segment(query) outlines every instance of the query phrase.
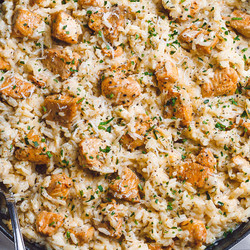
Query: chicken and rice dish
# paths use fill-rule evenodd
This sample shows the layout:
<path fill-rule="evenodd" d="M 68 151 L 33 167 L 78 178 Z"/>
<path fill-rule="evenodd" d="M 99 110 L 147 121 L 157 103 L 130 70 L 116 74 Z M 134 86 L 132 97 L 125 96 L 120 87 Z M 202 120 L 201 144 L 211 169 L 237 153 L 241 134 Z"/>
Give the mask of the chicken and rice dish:
<path fill-rule="evenodd" d="M 245 0 L 52 0 L 5 0 L 0 5 L 0 179 L 14 194 L 17 204 L 22 233 L 27 240 L 43 245 L 48 249 L 135 249 L 165 250 L 176 249 L 203 249 L 230 233 L 240 224 L 248 221 L 250 213 L 250 139 L 250 2 Z M 11 228 L 10 221 L 4 220 L 6 224 Z"/>

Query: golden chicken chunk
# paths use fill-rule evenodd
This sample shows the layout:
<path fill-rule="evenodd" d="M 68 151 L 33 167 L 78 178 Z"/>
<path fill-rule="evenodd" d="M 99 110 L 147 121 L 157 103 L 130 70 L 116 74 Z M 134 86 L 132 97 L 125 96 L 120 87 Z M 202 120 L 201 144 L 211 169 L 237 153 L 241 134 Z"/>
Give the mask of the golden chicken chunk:
<path fill-rule="evenodd" d="M 45 99 L 43 108 L 47 115 L 45 119 L 50 120 L 57 122 L 61 125 L 63 126 L 70 127 L 75 118 L 78 107 L 77 103 L 80 99 L 72 97 L 70 96 L 57 94 L 55 95 L 47 96 Z"/>
<path fill-rule="evenodd" d="M 250 122 L 246 122 L 243 124 L 244 130 L 246 133 L 246 134 L 250 136 Z"/>
<path fill-rule="evenodd" d="M 213 80 L 209 83 L 202 85 L 202 93 L 203 97 L 220 96 L 227 95 L 233 95 L 235 92 L 237 88 L 238 76 L 237 72 L 232 68 L 225 68 L 221 69 L 217 69 L 215 72 Z"/>
<path fill-rule="evenodd" d="M 95 7 L 100 6 L 100 1 L 96 0 L 78 0 L 78 4 L 84 6 L 94 6 Z"/>
<path fill-rule="evenodd" d="M 77 71 L 78 65 L 79 65 L 80 57 L 78 54 L 73 52 L 72 55 L 68 54 L 67 52 L 62 49 L 49 49 L 45 50 L 45 58 L 43 61 L 44 65 L 52 72 L 55 74 L 59 74 L 62 80 L 64 80 L 70 77 L 73 73 Z"/>
<path fill-rule="evenodd" d="M 84 166 L 89 168 L 91 170 L 95 171 L 99 171 L 101 168 L 103 164 L 104 156 L 103 152 L 100 150 L 104 150 L 105 148 L 105 146 L 101 139 L 95 138 L 86 138 L 81 141 L 79 145 L 80 164 Z"/>
<path fill-rule="evenodd" d="M 59 197 L 62 199 L 67 199 L 69 192 L 70 187 L 73 185 L 72 179 L 68 177 L 66 177 L 68 176 L 64 173 L 60 174 L 56 174 L 51 176 L 51 180 L 48 188 L 47 189 L 48 194 L 51 196 L 55 197 Z"/>
<path fill-rule="evenodd" d="M 36 228 L 38 232 L 46 236 L 51 236 L 57 232 L 57 231 L 62 225 L 64 221 L 64 219 L 62 215 L 51 212 L 43 211 L 38 216 L 36 222 Z"/>
<path fill-rule="evenodd" d="M 122 233 L 122 226 L 123 220 L 119 213 L 118 208 L 118 206 L 115 200 L 112 200 L 112 201 L 108 203 L 104 203 L 100 204 L 101 212 L 101 213 L 103 216 L 103 220 L 97 227 L 99 231 L 113 238 L 118 239 L 121 237 Z"/>
<path fill-rule="evenodd" d="M 69 230 L 70 234 L 75 234 L 73 235 L 77 238 L 78 242 L 78 245 L 84 245 L 82 244 L 87 243 L 89 242 L 93 239 L 95 230 L 94 227 L 91 227 L 86 230 L 85 228 L 81 228 L 77 227 L 78 228 L 71 229 Z"/>
<path fill-rule="evenodd" d="M 8 97 L 11 97 L 15 99 L 21 99 L 29 97 L 32 95 L 35 89 L 35 86 L 32 84 L 26 81 L 19 79 L 15 77 L 8 77 L 1 86 L 0 89 L 0 93 Z"/>
<path fill-rule="evenodd" d="M 9 63 L 10 62 L 4 61 L 6 60 L 1 57 L 0 58 L 0 70 L 6 70 L 6 71 L 11 69 L 11 67 Z"/>
<path fill-rule="evenodd" d="M 23 161 L 29 161 L 33 163 L 42 165 L 43 164 L 48 164 L 50 161 L 50 159 L 47 152 L 47 147 L 46 143 L 42 141 L 42 138 L 38 135 L 34 135 L 34 134 L 30 132 L 24 139 L 25 144 L 26 144 L 25 148 L 18 148 L 15 152 L 15 156 L 18 160 Z"/>
<path fill-rule="evenodd" d="M 190 183 L 198 188 L 203 188 L 205 185 L 208 178 L 211 173 L 212 175 L 212 169 L 209 168 L 196 163 L 185 163 L 180 166 L 177 167 L 179 168 L 170 167 L 169 172 L 170 177 L 173 177 L 183 181 L 186 181 Z"/>
<path fill-rule="evenodd" d="M 156 244 L 149 244 L 148 247 L 150 250 L 162 250 L 164 249 L 160 246 Z"/>
<path fill-rule="evenodd" d="M 192 27 L 187 28 L 179 35 L 179 39 L 183 42 L 185 43 L 185 48 L 192 49 L 192 43 L 195 42 L 196 48 L 199 53 L 206 54 L 211 54 L 211 52 L 217 44 L 219 41 L 218 37 L 215 35 L 212 37 L 209 36 L 209 32 L 201 28 L 199 28 L 195 25 L 190 26 Z"/>
<path fill-rule="evenodd" d="M 135 173 L 127 167 L 123 169 L 122 174 L 117 177 L 117 179 L 112 180 L 109 186 L 109 187 L 115 198 L 122 199 L 136 203 L 140 201 L 139 188 L 138 190 L 139 179 Z"/>
<path fill-rule="evenodd" d="M 203 222 L 199 220 L 194 219 L 190 219 L 181 223 L 181 226 L 182 230 L 188 230 L 189 232 L 189 239 L 192 245 L 195 246 L 199 247 L 200 246 L 204 243 L 206 242 L 207 233 L 206 228 Z"/>
<path fill-rule="evenodd" d="M 231 27 L 244 36 L 248 38 L 250 38 L 250 15 L 242 11 L 238 10 L 234 10 L 231 15 L 231 18 L 230 23 Z"/>
<path fill-rule="evenodd" d="M 31 0 L 31 4 L 36 4 L 40 6 L 43 6 L 43 3 L 47 1 L 45 0 Z"/>
<path fill-rule="evenodd" d="M 29 76 L 28 74 L 28 80 L 29 80 L 34 84 L 39 87 L 44 88 L 46 85 L 47 79 L 46 77 L 42 75 L 36 76 L 30 74 Z"/>
<path fill-rule="evenodd" d="M 17 37 L 23 37 L 34 38 L 34 32 L 38 27 L 42 21 L 42 18 L 37 14 L 24 9 L 18 9 L 15 13 L 13 19 L 14 26 L 13 27 L 13 35 Z"/>
<path fill-rule="evenodd" d="M 90 28 L 96 32 L 97 32 L 100 37 L 104 36 L 108 41 L 112 43 L 113 41 L 118 40 L 120 31 L 120 29 L 124 26 L 125 22 L 125 13 L 123 9 L 119 7 L 113 7 L 110 9 L 101 9 L 96 12 L 92 13 L 90 16 L 88 24 L 89 28 Z"/>
<path fill-rule="evenodd" d="M 166 63 L 159 62 L 157 66 L 155 72 L 155 73 L 157 80 L 159 89 L 163 92 L 168 90 L 170 84 L 175 82 L 178 81 L 178 70 L 176 66 L 173 62 L 169 61 L 164 62 Z"/>
<path fill-rule="evenodd" d="M 138 97 L 141 93 L 141 88 L 139 83 L 131 76 L 126 77 L 123 73 L 119 72 L 118 73 L 114 73 L 114 75 L 107 77 L 103 80 L 101 84 L 102 94 L 103 95 L 109 99 L 114 105 L 120 105 L 129 106 L 133 103 L 134 99 Z"/>
<path fill-rule="evenodd" d="M 198 155 L 196 159 L 198 163 L 202 165 L 203 166 L 213 169 L 215 168 L 216 164 L 216 159 L 213 155 L 211 151 L 209 149 L 203 148 Z"/>
<path fill-rule="evenodd" d="M 151 126 L 151 120 L 147 115 L 141 114 L 143 115 L 138 116 L 137 123 L 136 121 L 135 128 L 135 132 L 137 135 L 133 137 L 131 136 L 127 133 L 121 137 L 121 143 L 128 149 L 133 151 L 135 149 L 139 147 L 144 145 L 145 141 L 145 137 L 146 137 Z"/>
<path fill-rule="evenodd" d="M 74 18 L 70 15 L 63 11 L 61 11 L 52 15 L 52 36 L 60 40 L 71 44 L 75 44 L 78 42 L 78 38 L 80 34 L 82 34 L 81 28 L 80 26 Z"/>
<path fill-rule="evenodd" d="M 181 125 L 184 126 L 188 126 L 192 120 L 193 116 L 192 115 L 193 110 L 190 102 L 186 93 L 184 89 L 179 90 L 177 89 L 172 88 L 168 90 L 168 93 L 166 97 L 165 112 L 166 117 L 169 118 L 174 119 L 179 118 L 181 121 Z"/>

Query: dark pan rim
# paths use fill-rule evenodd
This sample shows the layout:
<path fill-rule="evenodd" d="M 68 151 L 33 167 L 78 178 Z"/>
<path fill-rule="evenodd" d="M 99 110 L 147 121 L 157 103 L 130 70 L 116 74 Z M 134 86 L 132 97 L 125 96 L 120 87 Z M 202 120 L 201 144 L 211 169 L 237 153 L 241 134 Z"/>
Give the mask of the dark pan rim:
<path fill-rule="evenodd" d="M 223 238 L 218 240 L 213 244 L 207 247 L 206 250 L 220 250 L 222 249 L 227 250 L 231 248 L 238 243 L 243 239 L 250 234 L 250 219 L 249 221 L 238 226 L 232 233 L 228 233 L 226 237 Z M 1 216 L 0 217 L 0 232 L 13 242 L 13 236 L 11 232 L 3 222 Z M 25 245 L 27 250 L 45 250 L 45 247 L 36 243 L 33 243 L 27 240 L 25 240 Z"/>

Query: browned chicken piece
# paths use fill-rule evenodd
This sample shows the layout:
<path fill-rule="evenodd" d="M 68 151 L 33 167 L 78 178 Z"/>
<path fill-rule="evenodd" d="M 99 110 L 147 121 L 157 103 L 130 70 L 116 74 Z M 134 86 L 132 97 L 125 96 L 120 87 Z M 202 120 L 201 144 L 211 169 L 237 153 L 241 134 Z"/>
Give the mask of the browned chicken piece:
<path fill-rule="evenodd" d="M 28 74 L 28 80 L 29 80 L 34 84 L 39 87 L 44 88 L 46 85 L 47 79 L 46 77 L 42 75 L 36 76 L 30 74 L 29 76 Z"/>
<path fill-rule="evenodd" d="M 150 250 L 162 250 L 164 249 L 160 246 L 156 244 L 149 244 L 148 247 Z"/>
<path fill-rule="evenodd" d="M 56 174 L 51 176 L 51 180 L 48 188 L 47 189 L 48 194 L 51 196 L 55 197 L 59 197 L 66 200 L 68 197 L 69 192 L 70 188 L 73 184 L 72 179 L 68 177 L 66 177 L 68 176 L 64 173 L 60 174 Z"/>
<path fill-rule="evenodd" d="M 78 4 L 84 6 L 92 6 L 96 7 L 100 5 L 98 0 L 78 0 Z"/>
<path fill-rule="evenodd" d="M 6 60 L 1 57 L 0 58 L 0 70 L 6 70 L 6 71 L 11 69 L 11 67 L 9 63 L 10 62 L 4 61 Z"/>
<path fill-rule="evenodd" d="M 31 96 L 35 89 L 35 86 L 32 84 L 26 81 L 19 79 L 15 77 L 8 77 L 1 86 L 0 89 L 0 93 L 6 96 L 11 97 L 15 99 L 17 99 L 22 98 L 20 99 L 26 98 Z"/>
<path fill-rule="evenodd" d="M 43 211 L 38 216 L 36 220 L 36 228 L 38 232 L 46 236 L 51 236 L 57 232 L 57 231 L 62 225 L 64 221 L 64 219 L 62 215 L 51 212 Z"/>
<path fill-rule="evenodd" d="M 112 201 L 108 203 L 104 203 L 100 204 L 101 212 L 101 213 L 104 217 L 102 222 L 97 226 L 99 231 L 106 234 L 106 230 L 107 231 L 109 232 L 108 236 L 118 239 L 122 236 L 122 226 L 123 220 L 121 216 L 120 217 L 119 212 L 117 208 L 118 206 L 115 200 L 112 200 Z"/>
<path fill-rule="evenodd" d="M 178 70 L 176 66 L 173 62 L 169 61 L 165 61 L 167 62 L 159 62 L 156 68 L 155 73 L 157 80 L 159 89 L 163 92 L 168 90 L 171 84 L 177 81 L 178 81 Z"/>
<path fill-rule="evenodd" d="M 206 242 L 207 233 L 206 228 L 203 222 L 199 220 L 194 219 L 190 219 L 181 223 L 181 226 L 182 230 L 188 230 L 189 232 L 189 239 L 192 245 L 200 247 L 199 246 Z"/>
<path fill-rule="evenodd" d="M 31 0 L 31 4 L 33 5 L 36 4 L 40 6 L 43 6 L 46 1 L 47 0 Z"/>
<path fill-rule="evenodd" d="M 102 50 L 104 54 L 110 57 L 118 57 L 122 55 L 123 53 L 123 48 L 120 46 L 116 47 L 114 47 L 113 50 L 105 48 L 103 49 Z"/>
<path fill-rule="evenodd" d="M 165 114 L 167 118 L 177 118 L 181 119 L 181 125 L 184 126 L 188 126 L 192 120 L 193 118 L 192 114 L 193 110 L 191 104 L 188 100 L 187 98 L 188 98 L 184 89 L 180 90 L 172 88 L 168 90 L 168 93 L 166 97 L 165 111 L 166 113 Z"/>
<path fill-rule="evenodd" d="M 71 76 L 71 74 L 77 70 L 79 64 L 80 58 L 79 54 L 73 52 L 72 55 L 68 54 L 67 52 L 62 49 L 48 49 L 46 50 L 45 51 L 45 58 L 43 61 L 44 65 L 52 72 L 55 74 L 59 74 L 62 80 L 64 80 Z"/>
<path fill-rule="evenodd" d="M 140 201 L 139 188 L 138 190 L 139 179 L 135 173 L 133 171 L 126 167 L 127 168 L 124 168 L 121 175 L 120 175 L 110 183 L 109 187 L 113 194 L 115 198 L 122 199 L 136 203 Z"/>
<path fill-rule="evenodd" d="M 105 146 L 101 139 L 95 138 L 85 138 L 80 142 L 79 146 L 80 164 L 84 166 L 85 167 L 87 167 L 92 170 L 97 171 L 103 164 L 103 153 L 99 150 L 105 148 Z"/>
<path fill-rule="evenodd" d="M 63 11 L 61 11 L 52 15 L 52 36 L 60 40 L 71 44 L 75 44 L 78 42 L 78 38 L 80 34 L 82 34 L 81 28 L 80 26 L 74 18 L 70 15 Z"/>
<path fill-rule="evenodd" d="M 87 229 L 77 228 L 71 229 L 69 230 L 70 234 L 74 234 L 78 241 L 78 245 L 84 245 L 82 244 L 90 242 L 93 239 L 95 230 L 94 231 L 94 227 L 91 227 L 86 230 Z"/>
<path fill-rule="evenodd" d="M 131 76 L 126 77 L 124 73 L 118 72 L 110 76 L 105 78 L 102 82 L 101 84 L 102 94 L 103 95 L 109 99 L 114 105 L 120 105 L 129 106 L 133 103 L 134 99 L 138 97 L 141 93 L 141 89 L 140 84 Z"/>
<path fill-rule="evenodd" d="M 42 142 L 42 138 L 38 135 L 34 135 L 34 134 L 30 132 L 24 139 L 26 145 L 25 148 L 18 148 L 15 152 L 15 156 L 18 160 L 23 161 L 29 161 L 36 164 L 48 164 L 50 161 L 49 157 L 47 154 L 47 146 L 45 142 Z"/>
<path fill-rule="evenodd" d="M 250 135 L 250 122 L 246 122 L 243 124 L 244 130 L 249 137 Z"/>
<path fill-rule="evenodd" d="M 134 138 L 127 133 L 121 137 L 121 141 L 120 142 L 128 149 L 132 151 L 137 148 L 144 145 L 145 141 L 145 137 L 147 136 L 147 133 L 151 126 L 151 120 L 147 115 L 141 114 L 143 115 L 138 116 L 137 123 L 136 121 L 135 128 L 135 132 L 139 137 Z"/>
<path fill-rule="evenodd" d="M 196 159 L 198 163 L 202 165 L 203 166 L 213 169 L 215 168 L 216 164 L 216 159 L 213 155 L 211 151 L 209 149 L 203 148 L 198 155 Z"/>
<path fill-rule="evenodd" d="M 24 9 L 18 9 L 15 13 L 13 19 L 14 26 L 13 27 L 13 35 L 17 37 L 24 37 L 33 38 L 34 31 L 38 28 L 39 24 L 42 22 L 42 18 L 37 14 Z"/>
<path fill-rule="evenodd" d="M 233 95 L 235 92 L 237 88 L 238 76 L 237 72 L 232 68 L 225 68 L 221 69 L 217 69 L 215 72 L 213 80 L 209 83 L 202 85 L 202 93 L 203 97 L 220 96 L 227 95 Z"/>
<path fill-rule="evenodd" d="M 55 95 L 51 95 L 46 97 L 44 102 L 44 106 L 43 108 L 47 115 L 45 119 L 50 120 L 57 122 L 61 125 L 63 126 L 70 127 L 75 118 L 78 107 L 78 104 L 79 98 L 75 98 L 70 96 L 57 94 Z"/>
<path fill-rule="evenodd" d="M 119 29 L 124 26 L 125 20 L 125 14 L 124 10 L 120 7 L 113 7 L 109 10 L 105 9 L 104 8 L 99 10 L 98 11 L 91 14 L 90 17 L 88 24 L 89 28 L 90 28 L 96 32 L 98 32 L 99 36 L 104 36 L 107 40 L 111 42 L 111 43 L 119 38 L 119 33 L 120 33 Z"/>
<path fill-rule="evenodd" d="M 234 10 L 231 15 L 231 18 L 230 23 L 231 27 L 235 29 L 238 32 L 244 36 L 248 38 L 250 38 L 250 15 L 242 11 L 238 10 Z"/>
<path fill-rule="evenodd" d="M 183 42 L 187 44 L 186 45 L 190 50 L 192 46 L 191 45 L 193 41 L 201 35 L 203 35 L 203 42 L 206 42 L 206 45 L 202 45 L 198 43 L 196 44 L 196 48 L 199 53 L 206 54 L 211 54 L 211 52 L 217 44 L 219 41 L 218 37 L 216 36 L 212 38 L 209 37 L 209 32 L 201 28 L 199 28 L 195 25 L 193 25 L 188 28 L 187 28 L 179 35 L 179 39 Z"/>
<path fill-rule="evenodd" d="M 196 163 L 185 163 L 176 168 L 174 167 L 170 167 L 169 172 L 170 177 L 173 177 L 183 181 L 186 181 L 190 183 L 198 188 L 202 188 L 204 187 L 209 176 L 212 172 L 213 170 L 209 168 Z"/>

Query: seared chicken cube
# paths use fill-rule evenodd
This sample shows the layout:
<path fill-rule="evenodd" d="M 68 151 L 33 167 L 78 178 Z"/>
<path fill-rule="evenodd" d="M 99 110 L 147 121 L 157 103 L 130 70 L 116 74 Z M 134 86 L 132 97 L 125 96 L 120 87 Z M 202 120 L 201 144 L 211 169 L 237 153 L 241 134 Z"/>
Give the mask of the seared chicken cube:
<path fill-rule="evenodd" d="M 77 103 L 79 99 L 70 96 L 57 94 L 55 95 L 47 96 L 45 99 L 43 108 L 47 115 L 45 119 L 50 120 L 57 122 L 61 125 L 63 126 L 70 127 L 75 118 L 78 107 Z"/>
<path fill-rule="evenodd" d="M 207 233 L 206 228 L 203 222 L 199 220 L 194 219 L 190 219 L 181 223 L 181 226 L 182 230 L 188 230 L 189 232 L 189 239 L 192 245 L 195 246 L 199 247 L 200 246 L 204 243 L 206 242 Z"/>
<path fill-rule="evenodd" d="M 124 168 L 121 175 L 119 175 L 117 179 L 112 180 L 109 186 L 109 187 L 115 198 L 122 199 L 136 203 L 140 201 L 140 199 L 138 185 L 140 181 L 136 174 L 133 171 L 126 167 L 127 168 Z"/>
<path fill-rule="evenodd" d="M 207 181 L 209 176 L 212 174 L 212 169 L 209 168 L 196 163 L 185 163 L 176 168 L 172 167 L 170 167 L 169 172 L 170 177 L 175 177 L 180 180 L 189 182 L 190 183 L 198 188 L 202 188 L 205 187 Z"/>
<path fill-rule="evenodd" d="M 10 64 L 1 57 L 0 58 L 0 70 L 6 70 L 6 71 L 11 69 L 11 68 Z"/>
<path fill-rule="evenodd" d="M 168 90 L 168 93 L 166 97 L 165 111 L 166 113 L 165 114 L 167 118 L 177 118 L 181 119 L 181 125 L 184 126 L 188 126 L 192 120 L 192 114 L 193 110 L 190 102 L 188 98 L 187 94 L 184 89 L 178 90 L 180 89 L 176 89 L 172 88 Z"/>
<path fill-rule="evenodd" d="M 246 134 L 250 136 L 250 122 L 246 122 L 243 124 L 244 130 L 246 133 Z"/>
<path fill-rule="evenodd" d="M 73 52 L 72 55 L 69 54 L 65 51 L 61 49 L 48 49 L 46 50 L 45 51 L 45 58 L 43 61 L 44 65 L 51 71 L 55 74 L 59 74 L 62 79 L 63 80 L 64 80 L 71 76 L 71 74 L 77 70 L 80 58 L 78 54 Z"/>
<path fill-rule="evenodd" d="M 118 206 L 115 200 L 112 200 L 112 201 L 108 203 L 104 203 L 100 204 L 101 212 L 101 213 L 103 216 L 103 221 L 97 225 L 98 230 L 103 233 L 113 238 L 118 239 L 121 237 L 122 233 L 122 226 L 123 220 L 119 213 L 118 208 Z"/>
<path fill-rule="evenodd" d="M 199 53 L 206 54 L 211 54 L 212 49 L 216 46 L 219 41 L 218 37 L 215 35 L 212 37 L 209 36 L 209 32 L 201 28 L 199 28 L 195 25 L 190 26 L 192 27 L 187 28 L 179 35 L 179 39 L 183 42 L 186 43 L 186 48 L 191 49 L 192 47 L 192 43 L 195 42 L 196 48 Z"/>
<path fill-rule="evenodd" d="M 8 97 L 11 97 L 15 99 L 21 99 L 26 98 L 31 96 L 35 89 L 35 86 L 32 84 L 26 81 L 19 79 L 15 77 L 8 77 L 1 86 L 0 89 L 0 93 Z"/>
<path fill-rule="evenodd" d="M 78 0 L 78 4 L 84 6 L 92 6 L 96 7 L 101 5 L 101 1 L 99 0 Z"/>
<path fill-rule="evenodd" d="M 156 244 L 149 244 L 148 247 L 150 250 L 162 250 L 164 249 L 160 246 Z"/>
<path fill-rule="evenodd" d="M 204 166 L 209 168 L 214 169 L 216 165 L 216 159 L 213 155 L 211 151 L 209 149 L 203 148 L 198 155 L 196 159 L 198 163 Z"/>
<path fill-rule="evenodd" d="M 228 95 L 233 95 L 235 92 L 237 88 L 238 76 L 237 72 L 232 68 L 225 68 L 221 69 L 217 69 L 215 72 L 213 80 L 209 83 L 202 85 L 202 93 L 203 97 L 219 96 Z"/>
<path fill-rule="evenodd" d="M 48 188 L 47 189 L 48 194 L 51 196 L 55 197 L 59 197 L 62 199 L 67 199 L 69 192 L 70 187 L 73 185 L 72 179 L 68 177 L 66 177 L 68 176 L 64 173 L 60 174 L 56 174 L 51 176 L 51 180 Z"/>
<path fill-rule="evenodd" d="M 105 39 L 112 43 L 113 41 L 118 40 L 121 27 L 123 27 L 125 22 L 125 13 L 123 9 L 119 7 L 113 7 L 109 10 L 103 9 L 98 10 L 98 11 L 91 14 L 90 17 L 88 24 L 89 28 L 90 28 L 96 32 L 98 32 L 99 36 L 104 36 Z"/>
<path fill-rule="evenodd" d="M 163 63 L 162 62 L 158 63 L 155 73 L 157 80 L 159 89 L 163 92 L 168 90 L 170 84 L 175 82 L 178 81 L 178 70 L 176 66 L 173 62 L 169 61 L 167 61 Z"/>
<path fill-rule="evenodd" d="M 26 145 L 25 148 L 18 148 L 15 152 L 15 156 L 18 160 L 23 161 L 29 161 L 36 164 L 48 164 L 50 161 L 49 157 L 47 153 L 47 147 L 46 143 L 43 142 L 41 137 L 37 135 L 33 135 L 32 133 L 29 133 L 24 139 Z"/>
<path fill-rule="evenodd" d="M 86 231 L 86 228 L 82 228 L 76 227 L 78 228 L 71 229 L 69 230 L 70 234 L 75 234 L 73 235 L 77 238 L 78 242 L 78 245 L 84 245 L 82 244 L 87 243 L 89 242 L 93 239 L 95 230 L 94 227 L 89 227 Z"/>
<path fill-rule="evenodd" d="M 78 38 L 80 34 L 82 34 L 81 28 L 80 26 L 72 16 L 63 11 L 61 11 L 54 14 L 53 13 L 52 20 L 52 36 L 60 40 L 71 44 L 75 44 L 78 42 Z"/>
<path fill-rule="evenodd" d="M 19 9 L 15 12 L 13 20 L 14 25 L 13 28 L 13 35 L 17 37 L 23 37 L 34 38 L 34 32 L 38 27 L 42 21 L 42 19 L 40 16 L 33 12 L 23 9 Z"/>
<path fill-rule="evenodd" d="M 47 79 L 46 77 L 42 75 L 36 76 L 30 74 L 29 76 L 28 74 L 28 80 L 30 80 L 33 84 L 37 85 L 37 86 L 42 88 L 46 86 Z"/>
<path fill-rule="evenodd" d="M 135 125 L 135 132 L 133 132 L 137 135 L 133 137 L 131 136 L 127 133 L 121 137 L 121 143 L 128 149 L 133 151 L 135 149 L 139 147 L 144 145 L 145 141 L 145 137 L 146 137 L 148 133 L 146 132 L 150 129 L 151 125 L 151 119 L 147 116 L 143 114 L 139 116 Z"/>
<path fill-rule="evenodd" d="M 51 236 L 56 233 L 58 229 L 62 226 L 64 219 L 62 215 L 51 212 L 43 211 L 38 216 L 36 222 L 36 228 L 38 232 L 46 236 Z"/>
<path fill-rule="evenodd" d="M 235 29 L 238 32 L 244 36 L 248 38 L 250 38 L 250 15 L 242 11 L 238 10 L 234 10 L 231 15 L 231 18 L 230 23 L 231 27 Z"/>
<path fill-rule="evenodd" d="M 133 103 L 134 99 L 138 97 L 141 93 L 141 88 L 139 83 L 131 76 L 126 76 L 122 73 L 120 72 L 105 78 L 102 82 L 101 84 L 102 94 L 106 97 L 115 105 L 120 105 L 129 106 Z"/>
<path fill-rule="evenodd" d="M 86 138 L 81 141 L 79 145 L 80 164 L 87 167 L 91 170 L 96 171 L 100 171 L 103 165 L 104 155 L 101 151 L 102 148 L 104 151 L 105 146 L 101 139 L 95 138 Z"/>
<path fill-rule="evenodd" d="M 31 0 L 32 3 L 30 4 L 36 4 L 40 6 L 44 6 L 42 5 L 47 1 L 45 0 Z"/>

